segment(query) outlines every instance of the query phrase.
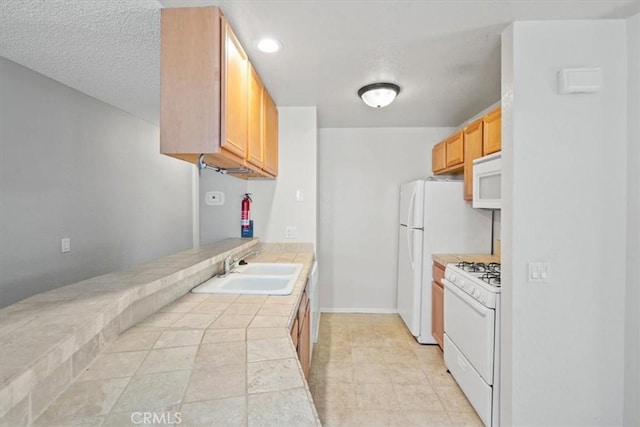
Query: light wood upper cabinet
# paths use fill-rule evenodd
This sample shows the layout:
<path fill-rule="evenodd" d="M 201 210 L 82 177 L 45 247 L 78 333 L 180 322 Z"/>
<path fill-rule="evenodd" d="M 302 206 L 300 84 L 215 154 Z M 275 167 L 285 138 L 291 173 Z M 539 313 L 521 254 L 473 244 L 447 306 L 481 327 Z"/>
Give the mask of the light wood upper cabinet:
<path fill-rule="evenodd" d="M 454 173 L 462 170 L 464 158 L 463 132 L 458 132 L 445 140 L 434 146 L 432 150 L 432 170 L 434 174 Z"/>
<path fill-rule="evenodd" d="M 446 164 L 448 168 L 459 166 L 463 164 L 464 160 L 464 154 L 463 133 L 459 132 L 447 139 L 446 144 Z"/>
<path fill-rule="evenodd" d="M 276 176 L 278 171 L 278 111 L 276 105 L 267 91 L 265 89 L 263 98 L 264 112 L 264 163 L 263 170 L 272 175 Z"/>
<path fill-rule="evenodd" d="M 480 119 L 467 126 L 463 131 L 464 137 L 465 160 L 464 163 L 464 199 L 468 201 L 472 201 L 473 179 L 473 160 L 483 156 L 483 127 L 484 121 Z"/>
<path fill-rule="evenodd" d="M 439 143 L 433 147 L 432 152 L 432 170 L 434 174 L 442 171 L 446 169 L 446 142 L 444 141 Z"/>
<path fill-rule="evenodd" d="M 248 135 L 248 77 L 249 65 L 247 56 L 232 30 L 227 21 L 223 17 L 222 22 L 222 55 L 223 59 L 222 90 L 223 109 L 221 113 L 223 118 L 222 137 L 222 147 L 244 160 L 246 155 Z"/>
<path fill-rule="evenodd" d="M 198 7 L 194 8 L 169 8 L 161 10 L 161 92 L 160 145 L 161 153 L 195 163 L 202 154 L 206 163 L 220 168 L 242 170 L 230 174 L 243 178 L 273 178 L 277 172 L 277 148 L 270 148 L 271 156 L 275 152 L 275 168 L 265 168 L 267 152 L 265 142 L 266 122 L 264 97 L 268 94 L 233 31 L 218 7 Z M 277 144 L 277 115 L 276 111 L 276 133 L 275 144 Z"/>
<path fill-rule="evenodd" d="M 263 98 L 265 93 L 263 85 L 253 66 L 250 66 L 249 79 L 249 100 L 248 123 L 248 137 L 247 154 L 246 158 L 249 163 L 259 168 L 263 168 L 264 156 L 264 113 L 263 108 L 264 102 Z"/>
<path fill-rule="evenodd" d="M 487 155 L 496 152 L 501 151 L 501 109 L 499 108 L 484 116 L 483 121 L 484 121 L 483 140 L 483 155 Z"/>

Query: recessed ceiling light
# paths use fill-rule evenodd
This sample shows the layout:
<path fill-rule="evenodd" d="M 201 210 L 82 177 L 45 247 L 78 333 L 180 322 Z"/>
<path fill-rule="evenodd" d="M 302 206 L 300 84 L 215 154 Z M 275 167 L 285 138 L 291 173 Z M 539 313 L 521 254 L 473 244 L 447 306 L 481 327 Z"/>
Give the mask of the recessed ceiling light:
<path fill-rule="evenodd" d="M 260 51 L 267 53 L 273 53 L 279 51 L 282 47 L 282 43 L 277 40 L 269 38 L 265 38 L 259 41 L 257 46 Z"/>

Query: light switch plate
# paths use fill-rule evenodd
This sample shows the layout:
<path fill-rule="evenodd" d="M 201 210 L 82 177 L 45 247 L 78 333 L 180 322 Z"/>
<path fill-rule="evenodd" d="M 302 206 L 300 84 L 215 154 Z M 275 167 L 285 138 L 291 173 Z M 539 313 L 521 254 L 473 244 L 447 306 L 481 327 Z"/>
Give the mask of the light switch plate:
<path fill-rule="evenodd" d="M 528 262 L 528 283 L 549 283 L 551 271 L 551 267 L 549 262 Z"/>
<path fill-rule="evenodd" d="M 293 226 L 287 226 L 285 232 L 285 238 L 288 239 L 296 239 L 297 237 L 297 227 Z"/>
<path fill-rule="evenodd" d="M 70 243 L 70 238 L 62 238 L 61 241 L 61 251 L 62 253 L 66 253 L 70 252 L 71 248 Z"/>

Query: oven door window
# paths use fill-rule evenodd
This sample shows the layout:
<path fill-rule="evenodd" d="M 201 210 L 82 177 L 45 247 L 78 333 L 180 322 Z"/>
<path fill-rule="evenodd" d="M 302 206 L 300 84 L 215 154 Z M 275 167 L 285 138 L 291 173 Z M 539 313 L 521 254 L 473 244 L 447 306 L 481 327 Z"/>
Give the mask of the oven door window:
<path fill-rule="evenodd" d="M 445 289 L 444 296 L 444 325 L 445 333 L 449 338 L 461 351 L 475 369 L 489 385 L 493 384 L 494 343 L 495 333 L 495 310 L 486 307 L 446 280 L 444 280 Z"/>

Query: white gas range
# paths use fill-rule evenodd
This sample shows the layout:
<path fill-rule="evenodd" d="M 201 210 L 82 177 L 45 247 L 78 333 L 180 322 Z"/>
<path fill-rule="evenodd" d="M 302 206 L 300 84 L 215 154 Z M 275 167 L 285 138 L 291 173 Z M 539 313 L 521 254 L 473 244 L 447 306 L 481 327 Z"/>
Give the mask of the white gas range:
<path fill-rule="evenodd" d="M 444 354 L 445 364 L 486 426 L 499 426 L 500 322 L 500 264 L 466 263 L 450 264 L 445 268 L 444 288 Z"/>

